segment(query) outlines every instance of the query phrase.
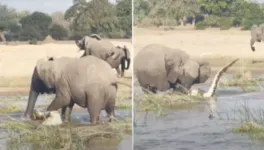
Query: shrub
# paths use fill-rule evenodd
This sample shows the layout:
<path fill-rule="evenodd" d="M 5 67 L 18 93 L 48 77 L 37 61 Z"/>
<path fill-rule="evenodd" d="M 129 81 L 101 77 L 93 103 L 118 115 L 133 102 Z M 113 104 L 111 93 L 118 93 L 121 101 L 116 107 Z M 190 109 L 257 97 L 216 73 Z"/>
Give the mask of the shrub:
<path fill-rule="evenodd" d="M 220 28 L 220 30 L 227 30 L 231 28 L 233 23 L 233 19 L 231 18 L 220 18 L 218 22 L 219 22 Z"/>
<path fill-rule="evenodd" d="M 33 45 L 37 45 L 37 43 L 38 43 L 36 38 L 33 38 L 33 39 L 29 41 L 29 44 Z"/>
<path fill-rule="evenodd" d="M 66 29 L 62 26 L 57 24 L 53 24 L 55 25 L 51 25 L 53 26 L 51 27 L 49 33 L 50 31 L 50 34 L 53 38 L 57 40 L 61 40 L 65 39 L 68 35 L 67 29 Z"/>
<path fill-rule="evenodd" d="M 203 30 L 207 28 L 208 26 L 209 25 L 205 22 L 204 21 L 196 23 L 195 27 L 197 31 L 198 30 Z"/>
<path fill-rule="evenodd" d="M 121 30 L 122 31 L 112 31 L 108 33 L 108 37 L 111 38 L 118 38 L 116 39 L 120 38 L 124 38 L 126 35 L 126 33 L 125 32 Z"/>

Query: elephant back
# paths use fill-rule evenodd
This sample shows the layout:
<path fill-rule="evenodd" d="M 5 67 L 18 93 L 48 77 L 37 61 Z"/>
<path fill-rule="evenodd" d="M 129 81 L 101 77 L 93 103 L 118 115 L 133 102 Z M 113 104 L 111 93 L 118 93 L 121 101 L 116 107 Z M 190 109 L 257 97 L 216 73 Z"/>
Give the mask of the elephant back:
<path fill-rule="evenodd" d="M 90 42 L 90 45 L 88 49 L 90 50 L 90 55 L 96 56 L 97 57 L 103 60 L 106 60 L 109 55 L 113 52 L 114 52 L 114 46 L 111 42 L 104 40 L 97 41 L 99 40 L 92 42 L 91 44 Z"/>
<path fill-rule="evenodd" d="M 89 83 L 97 82 L 105 84 L 106 83 L 110 84 L 113 82 L 117 83 L 117 78 L 114 72 L 109 64 L 105 61 L 101 59 L 94 56 L 89 55 L 75 60 L 75 62 L 73 63 L 68 64 L 67 67 L 64 68 L 64 75 L 69 76 L 72 78 L 75 78 L 76 80 L 80 80 L 80 82 L 87 82 L 89 79 Z M 105 81 L 104 83 L 101 81 Z"/>
<path fill-rule="evenodd" d="M 62 58 L 57 58 L 53 60 L 51 60 L 41 59 L 37 61 L 36 67 L 38 74 L 39 77 L 44 83 L 48 88 L 52 88 L 55 87 L 56 81 L 58 81 L 58 78 L 60 78 L 63 68 L 72 60 L 76 58 L 70 58 L 64 57 Z"/>

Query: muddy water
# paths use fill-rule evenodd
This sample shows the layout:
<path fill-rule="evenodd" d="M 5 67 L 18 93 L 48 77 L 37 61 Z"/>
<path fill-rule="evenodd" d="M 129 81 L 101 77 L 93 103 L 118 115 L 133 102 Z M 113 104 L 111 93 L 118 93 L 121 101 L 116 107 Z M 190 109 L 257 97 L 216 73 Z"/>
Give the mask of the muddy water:
<path fill-rule="evenodd" d="M 89 143 L 89 148 L 95 150 L 131 150 L 127 148 L 133 147 L 132 146 L 132 141 L 127 141 L 128 137 L 132 138 L 129 136 L 119 142 L 115 140 L 104 141 L 93 141 L 90 145 Z M 74 108 L 72 112 L 71 119 L 71 120 L 74 126 L 75 123 L 89 124 L 89 115 L 86 109 L 82 108 L 78 108 L 76 109 Z M 12 104 L 13 105 L 23 108 L 23 111 L 26 107 L 27 103 L 27 97 L 19 97 L 21 98 L 15 97 L 15 98 L 8 96 L 0 96 L 0 105 L 3 106 Z M 54 95 L 43 95 L 38 98 L 35 108 L 44 112 L 47 107 L 48 103 L 49 105 L 53 99 Z M 22 118 L 24 112 L 20 112 L 18 113 L 13 113 L 2 115 L 0 115 L 0 123 L 1 123 L 11 118 L 15 120 L 19 120 L 24 121 Z M 115 111 L 116 117 L 118 120 L 122 120 L 133 115 L 132 114 L 131 110 L 123 109 L 116 109 Z M 8 136 L 6 129 L 0 128 L 0 150 L 5 150 L 7 149 L 6 140 Z M 106 121 L 107 117 L 105 111 L 101 111 L 100 118 L 100 120 Z M 25 149 L 32 149 L 30 145 Z M 122 149 L 125 147 L 127 149 Z M 102 142 L 105 144 L 101 144 Z"/>
<path fill-rule="evenodd" d="M 264 92 L 261 92 L 258 87 L 254 87 L 258 92 L 250 93 L 245 93 L 238 87 L 233 87 L 223 88 L 219 87 L 216 94 L 218 96 L 217 109 L 218 114 L 216 116 L 213 120 L 209 120 L 207 106 L 204 104 L 190 105 L 192 106 L 183 109 L 169 110 L 168 115 L 158 118 L 150 112 L 145 119 L 145 113 L 136 113 L 136 124 L 134 128 L 134 150 L 159 150 L 163 149 L 170 150 L 260 150 L 264 148 L 264 144 L 254 142 L 245 134 L 241 134 L 233 133 L 231 130 L 241 125 L 241 119 L 246 117 L 241 113 L 245 108 L 250 109 L 254 117 L 258 116 L 258 119 L 262 119 L 260 113 L 260 109 L 264 110 Z M 135 88 L 135 91 L 138 95 L 141 91 L 140 88 Z M 203 85 L 199 87 L 203 89 L 208 89 L 208 86 Z"/>

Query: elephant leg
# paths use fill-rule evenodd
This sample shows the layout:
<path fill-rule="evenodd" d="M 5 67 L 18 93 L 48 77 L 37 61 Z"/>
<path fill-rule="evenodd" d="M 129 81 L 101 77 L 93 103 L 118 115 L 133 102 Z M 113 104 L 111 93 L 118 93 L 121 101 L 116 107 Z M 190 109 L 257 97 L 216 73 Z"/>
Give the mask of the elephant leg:
<path fill-rule="evenodd" d="M 96 125 L 98 123 L 97 120 L 99 119 L 99 115 L 101 110 L 99 109 L 94 108 L 94 109 L 88 106 L 88 111 L 90 115 L 90 121 L 92 125 Z"/>
<path fill-rule="evenodd" d="M 70 122 L 71 121 L 70 118 L 72 110 L 74 105 L 74 104 L 72 100 L 68 107 L 67 112 L 66 110 L 65 122 Z"/>
<path fill-rule="evenodd" d="M 56 97 L 55 98 L 49 106 L 48 105 L 47 111 L 54 111 L 69 105 L 70 103 L 70 96 L 67 92 L 63 92 L 63 93 L 60 91 L 59 90 L 56 94 Z"/>
<path fill-rule="evenodd" d="M 115 106 L 111 104 L 108 104 L 105 109 L 106 113 L 108 114 L 109 122 L 112 122 L 113 117 L 115 117 L 115 112 L 114 114 Z"/>
<path fill-rule="evenodd" d="M 96 96 L 98 97 L 93 97 L 93 99 L 90 98 L 88 102 L 88 107 L 87 107 L 89 115 L 90 115 L 90 121 L 92 125 L 96 125 L 98 123 L 97 121 L 99 118 L 100 113 L 102 108 L 100 107 L 102 106 L 100 102 L 101 101 L 103 101 L 99 98 L 102 96 Z"/>
<path fill-rule="evenodd" d="M 62 121 L 66 120 L 65 119 L 65 115 L 67 108 L 67 106 L 63 106 L 65 107 L 62 107 L 61 111 Z"/>

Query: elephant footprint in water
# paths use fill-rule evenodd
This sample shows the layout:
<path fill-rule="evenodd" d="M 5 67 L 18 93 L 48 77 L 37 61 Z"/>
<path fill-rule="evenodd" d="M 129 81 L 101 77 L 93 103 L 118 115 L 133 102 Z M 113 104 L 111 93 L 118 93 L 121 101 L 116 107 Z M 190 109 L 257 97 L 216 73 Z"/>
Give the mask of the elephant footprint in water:
<path fill-rule="evenodd" d="M 32 77 L 30 91 L 27 108 L 24 115 L 27 118 L 31 117 L 38 95 L 44 93 L 56 93 L 55 99 L 52 102 L 48 107 L 46 111 L 55 111 L 62 108 L 61 113 L 63 121 L 70 121 L 70 116 L 72 109 L 75 104 L 87 109 L 90 115 L 90 120 L 92 124 L 96 124 L 99 119 L 100 110 L 104 109 L 107 113 L 109 117 L 114 116 L 114 112 L 117 89 L 117 78 L 108 63 L 96 57 L 92 56 L 86 56 L 81 58 L 71 58 L 65 57 L 54 59 L 42 60 L 44 59 L 38 61 L 34 69 Z"/>
<path fill-rule="evenodd" d="M 76 43 L 80 50 L 83 50 L 84 52 L 83 56 L 92 55 L 105 61 L 113 68 L 115 68 L 117 72 L 117 76 L 121 77 L 125 76 L 124 75 L 125 70 L 128 70 L 130 66 L 130 53 L 127 47 L 126 46 L 120 47 L 122 46 L 114 46 L 110 41 L 101 39 L 101 37 L 95 34 L 93 34 L 89 36 L 84 36 L 81 40 L 77 40 Z M 119 67 L 121 64 L 121 72 Z M 125 65 L 126 63 L 127 61 L 127 65 Z"/>

